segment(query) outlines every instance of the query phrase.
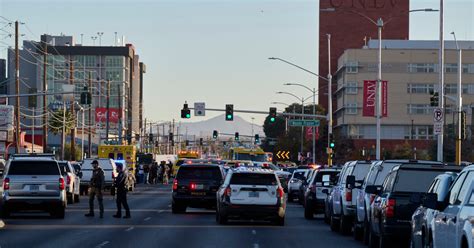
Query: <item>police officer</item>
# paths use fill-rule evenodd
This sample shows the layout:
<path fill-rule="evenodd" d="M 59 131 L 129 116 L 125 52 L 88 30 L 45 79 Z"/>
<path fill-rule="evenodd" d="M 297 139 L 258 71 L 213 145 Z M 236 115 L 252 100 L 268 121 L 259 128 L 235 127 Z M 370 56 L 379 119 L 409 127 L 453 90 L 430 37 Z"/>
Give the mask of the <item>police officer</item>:
<path fill-rule="evenodd" d="M 130 210 L 127 201 L 127 188 L 128 190 L 127 181 L 127 173 L 126 175 L 123 169 L 123 164 L 118 163 L 117 166 L 118 175 L 115 180 L 114 185 L 114 186 L 116 190 L 116 196 L 117 212 L 113 217 L 117 218 L 121 218 L 122 216 L 122 204 L 126 212 L 125 216 L 122 218 L 130 218 Z"/>
<path fill-rule="evenodd" d="M 89 186 L 89 213 L 85 214 L 86 217 L 93 217 L 94 215 L 94 199 L 96 195 L 99 203 L 100 214 L 100 218 L 103 218 L 104 209 L 103 204 L 103 192 L 105 184 L 104 173 L 103 169 L 99 166 L 99 164 L 97 160 L 92 161 L 93 170 L 92 175 Z"/>

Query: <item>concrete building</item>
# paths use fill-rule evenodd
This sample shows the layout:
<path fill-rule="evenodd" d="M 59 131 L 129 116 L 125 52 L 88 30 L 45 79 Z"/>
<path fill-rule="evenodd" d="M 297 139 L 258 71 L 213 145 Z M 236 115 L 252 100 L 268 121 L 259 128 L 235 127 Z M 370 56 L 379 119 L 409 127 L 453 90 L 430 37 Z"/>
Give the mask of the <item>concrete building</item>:
<path fill-rule="evenodd" d="M 387 117 L 382 118 L 381 136 L 382 140 L 382 149 L 391 149 L 395 145 L 408 140 L 415 146 L 421 149 L 426 149 L 436 137 L 433 133 L 433 109 L 430 105 L 430 96 L 433 91 L 438 91 L 439 82 L 438 65 L 438 41 L 423 41 L 383 40 L 382 47 L 382 80 L 387 81 L 387 99 L 386 103 Z M 353 138 L 357 147 L 371 147 L 375 145 L 376 131 L 376 120 L 373 116 L 363 116 L 371 113 L 369 92 L 370 82 L 365 83 L 364 80 L 376 80 L 378 67 L 377 66 L 378 44 L 376 40 L 371 40 L 366 47 L 358 49 L 347 49 L 339 58 L 336 76 L 337 84 L 337 89 L 334 94 L 337 100 L 337 108 L 335 112 L 336 127 L 343 136 Z M 462 88 L 463 108 L 467 113 L 468 127 L 472 122 L 472 116 L 474 105 L 474 42 L 458 42 L 463 51 L 462 70 Z M 457 90 L 456 85 L 458 80 L 457 71 L 457 59 L 458 53 L 454 42 L 447 41 L 445 57 L 445 94 L 455 98 Z M 448 99 L 446 103 L 445 125 L 456 123 L 456 103 Z M 471 137 L 470 130 L 467 137 Z M 376 110 L 372 108 L 372 113 Z"/>
<path fill-rule="evenodd" d="M 143 100 L 140 96 L 143 82 L 139 58 L 132 44 L 122 44 L 118 46 L 83 46 L 75 43 L 73 36 L 61 36 L 41 35 L 41 42 L 33 41 L 23 41 L 23 47 L 20 51 L 20 92 L 24 93 L 42 91 L 43 87 L 43 63 L 45 47 L 47 60 L 46 71 L 48 92 L 59 92 L 75 91 L 74 96 L 68 95 L 51 95 L 47 97 L 47 107 L 51 112 L 62 107 L 64 101 L 69 109 L 73 101 L 80 102 L 80 95 L 89 85 L 89 74 L 91 77 L 93 98 L 92 107 L 82 106 L 86 109 L 85 120 L 86 127 L 88 124 L 88 108 L 93 112 L 91 122 L 93 126 L 94 144 L 105 142 L 106 121 L 107 91 L 108 82 L 110 82 L 109 115 L 109 138 L 116 140 L 120 137 L 132 144 L 135 140 L 135 135 L 140 133 L 140 117 L 142 113 L 140 106 Z M 14 75 L 15 66 L 14 50 L 9 50 L 8 67 L 9 75 Z M 26 108 L 28 104 L 28 98 L 21 98 L 22 111 L 31 115 Z M 52 146 L 57 146 L 59 138 L 53 136 L 47 140 Z M 7 93 L 11 94 L 15 93 L 14 81 L 10 81 Z M 37 97 L 37 108 L 43 108 L 43 97 Z M 21 122 L 26 126 L 31 125 L 31 120 L 26 119 Z M 15 104 L 15 99 L 11 98 L 9 104 Z M 41 127 L 36 131 L 42 136 Z M 42 125 L 41 120 L 36 122 L 36 125 Z M 82 136 L 78 133 L 76 140 Z M 27 141 L 29 132 L 26 128 L 27 136 Z M 80 140 L 76 143 L 80 145 Z"/>
<path fill-rule="evenodd" d="M 6 86 L 7 82 L 6 81 L 7 77 L 6 72 L 6 60 L 4 59 L 0 59 L 0 94 L 5 94 L 6 92 Z"/>

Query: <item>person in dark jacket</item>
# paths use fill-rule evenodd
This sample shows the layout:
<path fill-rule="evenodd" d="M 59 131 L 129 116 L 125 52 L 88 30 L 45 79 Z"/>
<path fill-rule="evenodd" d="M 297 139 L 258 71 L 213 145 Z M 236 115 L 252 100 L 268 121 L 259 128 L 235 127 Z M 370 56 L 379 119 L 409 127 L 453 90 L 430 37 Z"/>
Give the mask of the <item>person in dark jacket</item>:
<path fill-rule="evenodd" d="M 117 218 L 121 218 L 122 216 L 122 204 L 126 212 L 124 217 L 122 218 L 131 218 L 130 211 L 127 200 L 127 192 L 128 188 L 127 183 L 127 175 L 123 170 L 123 165 L 121 164 L 117 164 L 117 168 L 118 174 L 116 178 L 115 179 L 114 186 L 116 190 L 116 196 L 117 212 L 113 217 Z"/>
<path fill-rule="evenodd" d="M 103 204 L 103 192 L 105 184 L 104 172 L 103 170 L 99 165 L 98 160 L 93 160 L 95 161 L 92 161 L 93 170 L 91 179 L 89 185 L 89 213 L 85 214 L 86 217 L 94 217 L 94 199 L 97 195 L 97 199 L 99 204 L 100 214 L 100 218 L 103 218 L 104 209 Z"/>

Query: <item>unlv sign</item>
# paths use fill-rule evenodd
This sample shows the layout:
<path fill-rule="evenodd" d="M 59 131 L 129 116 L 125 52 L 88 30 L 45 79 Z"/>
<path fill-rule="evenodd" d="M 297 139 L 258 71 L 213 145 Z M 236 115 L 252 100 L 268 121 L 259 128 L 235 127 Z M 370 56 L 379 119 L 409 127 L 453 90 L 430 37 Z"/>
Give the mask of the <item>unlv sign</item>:
<path fill-rule="evenodd" d="M 377 95 L 376 88 L 377 81 L 372 81 L 366 80 L 364 81 L 363 104 L 363 116 L 373 117 L 375 116 L 376 102 Z M 387 117 L 388 112 L 387 89 L 388 91 L 387 81 L 382 81 L 382 115 L 383 117 Z"/>
<path fill-rule="evenodd" d="M 346 7 L 347 8 L 371 9 L 382 9 L 387 7 L 391 7 L 392 8 L 398 5 L 398 0 L 330 0 L 329 3 L 331 7 L 336 8 Z"/>

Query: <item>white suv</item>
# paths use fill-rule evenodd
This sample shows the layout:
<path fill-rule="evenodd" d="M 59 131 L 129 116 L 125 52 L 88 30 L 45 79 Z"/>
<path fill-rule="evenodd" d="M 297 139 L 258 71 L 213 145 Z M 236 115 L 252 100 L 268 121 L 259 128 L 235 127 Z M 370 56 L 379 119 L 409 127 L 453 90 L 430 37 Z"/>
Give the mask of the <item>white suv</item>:
<path fill-rule="evenodd" d="M 217 204 L 216 221 L 220 224 L 226 224 L 227 220 L 232 218 L 239 219 L 251 219 L 260 218 L 273 220 L 278 225 L 284 225 L 286 207 L 285 194 L 279 180 L 274 171 L 265 169 L 253 168 L 240 168 L 229 171 L 224 182 L 217 192 Z"/>

